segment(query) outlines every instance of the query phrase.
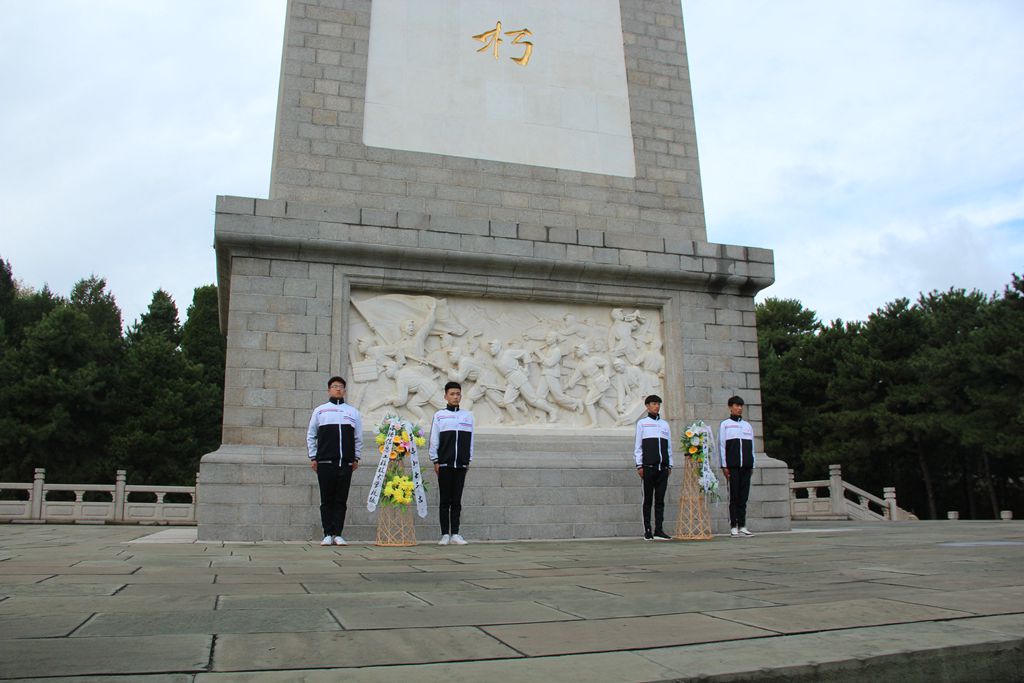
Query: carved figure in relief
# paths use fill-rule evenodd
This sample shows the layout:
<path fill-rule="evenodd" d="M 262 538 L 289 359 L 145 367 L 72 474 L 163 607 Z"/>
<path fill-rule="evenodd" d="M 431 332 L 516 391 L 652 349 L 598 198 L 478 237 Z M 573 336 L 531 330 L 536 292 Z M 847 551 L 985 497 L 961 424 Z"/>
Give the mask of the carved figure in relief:
<path fill-rule="evenodd" d="M 648 335 L 646 339 L 646 349 L 643 353 L 640 363 L 646 378 L 648 384 L 649 390 L 653 391 L 660 386 L 664 376 L 664 358 L 661 351 L 661 343 L 659 339 L 653 335 Z"/>
<path fill-rule="evenodd" d="M 628 314 L 619 307 L 611 311 L 612 324 L 609 329 L 607 340 L 608 347 L 613 356 L 623 355 L 632 363 L 638 363 L 641 356 L 641 348 L 639 342 L 635 337 L 635 333 L 644 321 L 638 309 Z"/>
<path fill-rule="evenodd" d="M 402 338 L 394 345 L 396 360 L 403 363 L 408 356 L 418 360 L 426 360 L 426 339 L 435 325 L 437 313 L 437 300 L 431 300 L 428 307 L 428 312 L 424 323 L 417 328 L 417 321 L 409 319 L 402 324 Z"/>
<path fill-rule="evenodd" d="M 495 360 L 495 366 L 499 373 L 505 378 L 506 387 L 502 402 L 504 406 L 514 411 L 518 416 L 518 408 L 516 400 L 521 396 L 527 405 L 542 410 L 547 413 L 549 422 L 557 421 L 557 409 L 538 395 L 537 391 L 529 382 L 528 376 L 521 362 L 527 354 L 525 350 L 512 348 L 504 349 L 501 341 L 495 339 L 488 343 L 489 351 Z"/>
<path fill-rule="evenodd" d="M 357 339 L 356 348 L 361 356 L 360 360 L 371 360 L 382 366 L 390 357 L 385 346 L 375 343 L 378 340 L 365 337 L 361 337 Z"/>
<path fill-rule="evenodd" d="M 437 380 L 437 374 L 423 365 L 411 365 L 401 366 L 397 361 L 388 361 L 384 367 L 384 374 L 389 379 L 394 380 L 396 390 L 394 394 L 385 397 L 371 404 L 369 411 L 373 411 L 387 405 L 397 408 L 406 407 L 421 422 L 427 421 L 422 407 L 430 402 L 437 410 L 445 406 L 437 397 L 441 392 L 441 385 Z"/>
<path fill-rule="evenodd" d="M 555 403 L 565 408 L 578 412 L 583 412 L 583 401 L 564 392 L 562 380 L 562 360 L 566 354 L 559 345 L 559 334 L 551 330 L 545 337 L 545 345 L 535 350 L 534 354 L 540 365 L 540 381 L 537 388 L 539 397 L 544 398 L 550 397 Z"/>
<path fill-rule="evenodd" d="M 614 421 L 618 422 L 619 416 L 615 409 L 613 401 L 608 395 L 611 385 L 611 381 L 603 369 L 607 364 L 607 360 L 599 356 L 591 355 L 589 349 L 586 344 L 579 344 L 574 349 L 574 355 L 578 362 L 568 385 L 570 389 L 575 386 L 582 380 L 587 391 L 586 395 L 583 400 L 585 410 L 591 426 L 597 426 L 598 422 L 597 408 L 604 410 Z"/>
<path fill-rule="evenodd" d="M 623 358 L 617 357 L 612 360 L 613 375 L 612 382 L 616 395 L 616 406 L 620 416 L 617 424 L 628 424 L 634 422 L 642 412 L 642 407 L 638 407 L 641 398 L 647 391 L 646 381 L 642 369 L 636 366 L 628 364 Z"/>
<path fill-rule="evenodd" d="M 484 399 L 492 408 L 499 423 L 503 422 L 503 407 L 501 403 L 504 391 L 499 379 L 490 364 L 485 364 L 472 355 L 463 354 L 457 346 L 448 348 L 448 356 L 451 367 L 448 373 L 449 380 L 459 383 L 470 381 L 474 383 L 468 389 L 462 399 L 462 405 L 466 410 L 470 410 L 475 402 Z"/>

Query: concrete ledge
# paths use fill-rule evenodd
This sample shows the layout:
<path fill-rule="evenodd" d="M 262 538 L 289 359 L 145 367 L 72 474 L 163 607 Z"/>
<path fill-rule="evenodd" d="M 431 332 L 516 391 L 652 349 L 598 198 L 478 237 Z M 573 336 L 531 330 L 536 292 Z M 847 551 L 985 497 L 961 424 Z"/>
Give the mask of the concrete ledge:
<path fill-rule="evenodd" d="M 478 434 L 475 459 L 463 495 L 462 532 L 466 537 L 481 540 L 508 540 L 631 537 L 642 534 L 641 510 L 642 490 L 631 461 L 629 436 L 609 429 L 614 435 L 579 433 L 539 437 L 510 433 Z M 293 448 L 227 445 L 201 459 L 197 513 L 200 541 L 276 541 L 313 539 L 321 535 L 318 486 L 303 449 Z M 760 532 L 789 530 L 788 481 L 784 462 L 762 458 L 753 478 L 748 512 L 751 527 Z M 378 458 L 367 455 L 352 482 L 344 534 L 348 540 L 367 541 L 375 539 L 377 512 L 369 513 L 365 504 Z M 417 538 L 429 540 L 438 536 L 436 480 L 424 455 L 422 466 L 428 488 L 428 516 L 415 519 Z M 671 532 L 676 526 L 681 469 L 671 478 L 666 503 L 666 528 Z M 722 501 L 710 505 L 714 533 L 728 532 L 727 487 L 721 479 Z M 363 442 L 372 444 L 372 435 L 365 433 Z"/>

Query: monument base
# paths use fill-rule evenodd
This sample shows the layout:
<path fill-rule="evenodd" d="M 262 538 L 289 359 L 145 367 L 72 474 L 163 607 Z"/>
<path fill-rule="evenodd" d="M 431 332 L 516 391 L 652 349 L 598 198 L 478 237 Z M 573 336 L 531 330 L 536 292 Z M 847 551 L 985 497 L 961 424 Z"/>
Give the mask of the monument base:
<path fill-rule="evenodd" d="M 467 477 L 463 500 L 461 534 L 471 540 L 502 540 L 641 537 L 642 486 L 632 465 L 632 438 L 615 429 L 608 433 L 567 431 L 545 433 L 544 437 L 514 433 L 480 433 L 476 435 L 474 462 Z M 321 538 L 317 481 L 303 449 L 238 445 L 225 445 L 201 459 L 197 512 L 199 541 L 300 541 Z M 788 475 L 785 463 L 760 455 L 752 480 L 748 514 L 749 526 L 755 531 L 790 530 Z M 378 512 L 367 512 L 366 501 L 377 459 L 367 454 L 353 479 L 344 531 L 347 540 L 372 542 L 376 537 Z M 425 519 L 415 518 L 416 537 L 427 544 L 439 537 L 436 479 L 424 455 L 424 471 L 430 512 Z M 728 533 L 728 488 L 720 475 L 722 501 L 710 504 L 713 532 Z M 670 482 L 665 508 L 667 530 L 674 529 L 683 467 L 678 467 Z M 366 433 L 363 442 L 372 443 L 372 434 Z"/>

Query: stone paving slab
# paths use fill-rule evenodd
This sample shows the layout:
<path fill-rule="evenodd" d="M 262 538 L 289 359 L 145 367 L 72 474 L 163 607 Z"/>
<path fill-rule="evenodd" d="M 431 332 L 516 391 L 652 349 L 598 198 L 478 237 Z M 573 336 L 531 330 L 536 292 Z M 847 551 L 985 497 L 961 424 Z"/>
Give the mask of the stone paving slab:
<path fill-rule="evenodd" d="M 500 641 L 529 656 L 626 650 L 693 643 L 721 641 L 775 635 L 771 631 L 721 620 L 701 614 L 675 614 L 634 618 L 605 619 L 547 624 L 488 626 L 482 629 Z"/>
<path fill-rule="evenodd" d="M 292 594 L 276 595 L 272 586 L 267 589 L 267 594 L 257 595 L 225 595 L 220 597 L 217 604 L 218 610 L 286 609 L 297 608 L 316 608 L 366 607 L 373 606 L 381 608 L 421 605 L 426 604 L 423 600 L 407 592 L 396 591 L 354 593 L 337 592 L 333 593 L 301 594 Z"/>
<path fill-rule="evenodd" d="M 219 574 L 187 572 L 183 571 L 180 575 L 169 572 L 162 572 L 157 575 L 150 573 L 145 574 L 138 572 L 127 575 L 118 575 L 116 579 L 119 587 L 131 584 L 158 583 L 198 584 L 205 583 L 212 584 L 219 578 Z M 59 585 L 96 583 L 99 578 L 93 575 L 53 575 L 45 581 L 47 585 Z"/>
<path fill-rule="evenodd" d="M 116 596 L 77 597 L 10 598 L 0 602 L 0 614 L 6 618 L 10 615 L 58 615 L 66 613 L 79 613 L 90 614 L 95 612 L 116 613 L 129 613 L 144 612 L 154 609 L 154 597 L 114 595 Z M 217 596 L 192 596 L 175 596 L 171 599 L 160 600 L 160 609 L 165 611 L 180 610 L 215 609 Z"/>
<path fill-rule="evenodd" d="M 232 635 L 219 636 L 215 648 L 212 667 L 214 671 L 243 671 L 285 669 L 350 667 L 516 657 L 520 654 L 472 626 L 423 629 L 394 629 L 386 631 L 364 631 L 327 633 Z"/>
<path fill-rule="evenodd" d="M 0 674 L 5 678 L 125 673 L 194 672 L 206 670 L 209 663 L 213 638 L 209 635 L 188 634 L 153 637 L 101 638 L 25 639 L 0 641 Z"/>
<path fill-rule="evenodd" d="M 440 606 L 432 605 L 413 605 L 382 609 L 377 606 L 332 608 L 331 612 L 346 630 L 377 629 L 387 629 L 407 627 L 419 628 L 424 627 L 554 622 L 575 620 L 577 617 L 560 610 L 530 602 L 514 603 L 455 605 Z"/>
<path fill-rule="evenodd" d="M 633 578 L 625 574 L 604 574 L 602 575 L 588 575 L 581 577 L 570 575 L 547 577 L 490 579 L 475 579 L 469 582 L 475 586 L 487 589 L 509 589 L 564 585 L 582 585 L 590 587 L 602 586 L 611 584 L 618 585 L 632 581 L 647 583 L 641 578 Z"/>
<path fill-rule="evenodd" d="M 1019 585 L 1021 580 L 1020 576 L 1015 572 L 977 572 L 967 569 L 970 575 L 894 576 L 876 580 L 887 584 L 918 588 L 938 589 L 954 591 L 974 589 L 984 587 L 1005 587 Z M 1024 553 L 1017 557 L 1017 561 L 1024 560 Z"/>
<path fill-rule="evenodd" d="M 482 603 L 498 603 L 528 601 L 533 601 L 558 607 L 562 599 L 597 597 L 619 597 L 613 594 L 582 587 L 578 585 L 559 585 L 557 586 L 544 586 L 535 588 L 490 590 L 471 586 L 462 590 L 434 591 L 417 589 L 409 592 L 425 603 L 433 605 L 448 605 Z"/>
<path fill-rule="evenodd" d="M 944 592 L 920 590 L 905 591 L 897 599 L 916 604 L 945 608 L 980 615 L 1012 614 L 1020 612 L 1024 601 L 1024 586 L 1012 586 L 1008 587 L 991 588 L 954 592 Z"/>
<path fill-rule="evenodd" d="M 125 583 L 63 583 L 50 580 L 44 583 L 28 584 L 6 584 L 0 583 L 0 595 L 5 595 L 11 597 L 47 597 L 66 596 L 70 597 L 81 596 L 111 596 L 124 588 Z"/>
<path fill-rule="evenodd" d="M 125 586 L 118 596 L 130 597 L 159 596 L 171 594 L 180 596 L 197 595 L 221 595 L 262 594 L 268 592 L 262 584 L 246 583 L 217 584 L 197 583 L 181 584 L 169 583 L 143 583 Z M 291 593 L 303 594 L 307 592 L 299 582 L 274 585 L 273 592 L 278 594 Z"/>
<path fill-rule="evenodd" d="M 815 587 L 814 591 L 802 590 L 798 588 L 778 589 L 760 589 L 743 591 L 740 595 L 749 598 L 773 603 L 789 605 L 826 603 L 867 598 L 885 598 L 897 600 L 917 601 L 907 596 L 914 596 L 920 594 L 936 594 L 940 591 L 911 588 L 866 582 L 856 582 Z"/>
<path fill-rule="evenodd" d="M 742 593 L 759 589 L 777 589 L 777 586 L 745 580 L 738 580 L 708 575 L 695 575 L 688 573 L 677 573 L 669 572 L 665 574 L 659 574 L 657 579 L 661 592 L 666 593 L 693 591 L 701 591 L 727 593 Z M 650 582 L 635 578 L 629 581 L 613 582 L 606 581 L 596 582 L 585 579 L 578 584 L 597 591 L 623 596 L 638 595 L 650 594 Z"/>
<path fill-rule="evenodd" d="M 740 577 L 730 572 L 725 572 L 730 578 L 742 578 L 775 587 L 796 587 L 806 589 L 811 585 L 820 586 L 876 580 L 886 580 L 896 575 L 887 572 L 852 570 L 818 570 L 814 571 L 801 571 L 789 574 L 758 572 L 749 572 Z"/>
<path fill-rule="evenodd" d="M 602 596 L 587 595 L 583 597 L 569 596 L 559 596 L 547 598 L 535 598 L 538 602 L 586 619 L 601 619 L 632 616 L 647 616 L 757 607 L 772 606 L 771 602 L 753 599 L 743 596 L 712 592 L 685 592 L 660 595 L 640 595 L 625 597 L 608 595 Z"/>
<path fill-rule="evenodd" d="M 0 640 L 9 640 L 27 638 L 57 638 L 69 635 L 90 618 L 90 613 L 78 614 L 67 613 L 57 615 L 13 617 L 5 616 L 0 621 Z"/>
<path fill-rule="evenodd" d="M 222 674 L 210 673 L 197 675 L 194 683 L 332 683 L 342 681 L 356 683 L 394 683 L 404 681 L 419 683 L 534 683 L 550 681 L 572 681 L 590 683 L 641 683 L 676 679 L 679 673 L 637 654 L 625 652 L 538 658 L 392 666 L 360 669 L 300 670 L 284 672 L 263 672 Z"/>
<path fill-rule="evenodd" d="M 905 603 L 887 599 L 869 598 L 869 599 L 799 605 L 766 607 L 708 612 L 711 616 L 781 633 L 797 633 L 886 624 L 948 619 L 972 616 L 968 613 Z"/>
<path fill-rule="evenodd" d="M 315 631 L 334 631 L 342 628 L 327 609 L 268 609 L 160 612 L 155 611 L 145 614 L 97 614 L 75 633 L 73 637 L 108 636 L 133 636 L 202 633 L 220 634 L 229 633 L 295 633 Z"/>

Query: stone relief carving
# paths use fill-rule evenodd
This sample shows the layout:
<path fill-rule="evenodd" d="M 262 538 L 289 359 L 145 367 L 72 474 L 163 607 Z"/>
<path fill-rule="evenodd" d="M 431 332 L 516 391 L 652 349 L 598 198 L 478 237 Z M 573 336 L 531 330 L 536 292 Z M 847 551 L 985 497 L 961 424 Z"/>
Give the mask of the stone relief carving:
<path fill-rule="evenodd" d="M 660 313 L 656 310 L 631 310 L 593 305 L 575 305 L 460 297 L 439 298 L 425 295 L 352 293 L 349 399 L 362 410 L 368 424 L 391 410 L 407 414 L 426 424 L 434 409 L 443 407 L 443 385 L 452 379 L 463 384 L 463 407 L 474 411 L 479 426 L 572 427 L 612 427 L 632 424 L 643 412 L 642 398 L 651 393 L 661 393 L 664 379 Z"/>

